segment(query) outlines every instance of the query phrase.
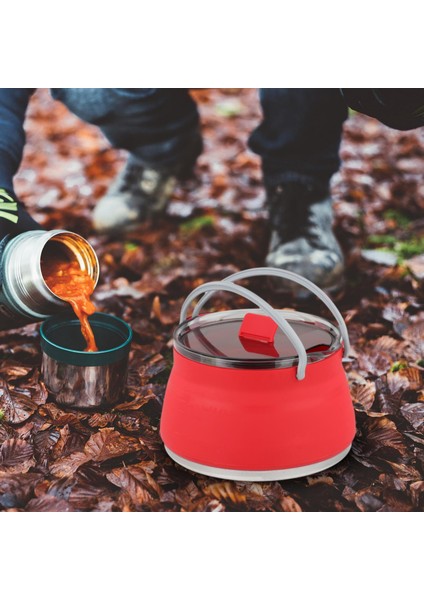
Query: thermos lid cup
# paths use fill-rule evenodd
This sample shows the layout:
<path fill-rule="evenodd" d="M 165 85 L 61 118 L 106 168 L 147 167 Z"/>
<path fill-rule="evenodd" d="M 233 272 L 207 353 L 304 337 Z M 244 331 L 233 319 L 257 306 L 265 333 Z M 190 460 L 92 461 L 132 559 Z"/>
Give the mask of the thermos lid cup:
<path fill-rule="evenodd" d="M 67 312 L 50 318 L 43 322 L 40 329 L 42 351 L 56 361 L 72 365 L 88 367 L 89 366 L 103 366 L 112 364 L 128 357 L 132 336 L 131 328 L 124 320 L 112 315 L 98 312 L 88 317 L 99 349 L 95 352 L 88 352 L 84 350 L 86 344 L 81 332 L 80 322 L 73 313 Z"/>

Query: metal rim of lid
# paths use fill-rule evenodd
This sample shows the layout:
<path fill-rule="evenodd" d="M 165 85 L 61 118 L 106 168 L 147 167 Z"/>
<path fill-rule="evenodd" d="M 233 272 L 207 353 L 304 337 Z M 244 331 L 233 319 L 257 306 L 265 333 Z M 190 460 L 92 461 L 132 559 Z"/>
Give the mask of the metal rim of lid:
<path fill-rule="evenodd" d="M 212 356 L 187 348 L 181 339 L 186 332 L 188 327 L 195 325 L 239 319 L 249 312 L 264 314 L 260 309 L 237 309 L 205 314 L 183 322 L 177 327 L 174 333 L 174 344 L 177 351 L 186 358 L 201 364 L 226 368 L 249 369 L 271 369 L 292 367 L 298 364 L 298 357 L 253 359 L 247 360 L 236 358 Z M 334 340 L 330 347 L 326 350 L 308 354 L 308 364 L 318 362 L 331 356 L 342 346 L 342 337 L 338 328 L 332 323 L 321 317 L 297 311 L 280 310 L 285 313 L 285 317 L 289 320 L 297 320 L 313 325 L 318 325 L 329 330 Z"/>

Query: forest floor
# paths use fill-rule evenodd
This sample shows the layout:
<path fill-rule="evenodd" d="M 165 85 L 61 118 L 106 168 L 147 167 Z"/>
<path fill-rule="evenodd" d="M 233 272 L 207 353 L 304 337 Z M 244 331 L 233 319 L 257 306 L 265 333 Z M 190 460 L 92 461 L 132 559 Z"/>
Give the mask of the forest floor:
<path fill-rule="evenodd" d="M 24 160 L 16 181 L 16 192 L 46 229 L 65 228 L 87 237 L 98 253 L 102 274 L 94 298 L 98 309 L 127 319 L 134 331 L 127 388 L 116 408 L 107 412 L 88 412 L 60 408 L 47 393 L 38 370 L 41 362 L 38 324 L 0 333 L 0 509 L 14 511 L 421 511 L 424 506 L 424 172 L 424 131 L 397 132 L 361 115 L 352 115 L 345 124 L 341 170 L 333 179 L 337 234 L 347 257 L 347 283 L 345 292 L 336 301 L 348 325 L 355 360 L 346 364 L 356 414 L 357 432 L 351 453 L 338 465 L 316 476 L 266 484 L 227 482 L 196 475 L 175 465 L 166 455 L 159 435 L 159 419 L 172 356 L 170 342 L 183 299 L 199 283 L 223 277 L 238 270 L 263 264 L 267 246 L 267 226 L 259 159 L 245 148 L 248 135 L 261 117 L 256 90 L 204 90 L 195 92 L 202 116 L 205 149 L 197 164 L 197 180 L 178 189 L 164 220 L 115 240 L 94 236 L 90 221 L 91 211 L 125 161 L 125 152 L 112 150 L 96 128 L 82 123 L 43 89 L 32 97 L 26 123 L 27 141 Z M 291 298 L 278 295 L 266 279 L 251 282 L 252 287 L 277 307 L 294 306 Z M 301 310 L 327 316 L 324 309 L 313 300 L 296 305 Z M 210 307 L 243 306 L 243 301 L 221 296 Z"/>

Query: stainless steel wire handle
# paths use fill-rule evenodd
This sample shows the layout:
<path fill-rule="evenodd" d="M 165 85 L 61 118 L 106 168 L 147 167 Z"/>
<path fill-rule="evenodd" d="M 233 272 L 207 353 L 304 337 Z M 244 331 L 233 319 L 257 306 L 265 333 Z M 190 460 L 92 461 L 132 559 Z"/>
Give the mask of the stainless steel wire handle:
<path fill-rule="evenodd" d="M 186 321 L 188 310 L 192 301 L 199 295 L 205 294 L 204 299 L 209 293 L 209 297 L 214 293 L 220 291 L 226 291 L 234 293 L 247 299 L 260 308 L 274 321 L 285 334 L 295 348 L 299 359 L 297 368 L 296 377 L 299 380 L 304 379 L 307 362 L 307 354 L 304 346 L 298 335 L 284 317 L 268 303 L 256 294 L 234 283 L 225 280 L 223 281 L 209 282 L 201 285 L 191 292 L 187 297 L 183 304 L 180 315 L 180 323 Z M 199 305 L 197 304 L 195 311 Z M 193 311 L 193 317 L 195 316 Z"/>
<path fill-rule="evenodd" d="M 350 352 L 350 342 L 346 325 L 340 312 L 333 302 L 318 286 L 302 276 L 283 269 L 268 267 L 261 267 L 244 270 L 231 275 L 222 280 L 224 282 L 232 282 L 250 277 L 261 276 L 274 276 L 295 282 L 309 290 L 323 302 L 333 315 L 339 327 L 340 333 L 342 337 L 344 346 L 344 358 L 347 359 Z M 193 310 L 192 317 L 196 317 L 206 302 L 207 302 L 214 292 L 208 292 L 199 301 Z"/>

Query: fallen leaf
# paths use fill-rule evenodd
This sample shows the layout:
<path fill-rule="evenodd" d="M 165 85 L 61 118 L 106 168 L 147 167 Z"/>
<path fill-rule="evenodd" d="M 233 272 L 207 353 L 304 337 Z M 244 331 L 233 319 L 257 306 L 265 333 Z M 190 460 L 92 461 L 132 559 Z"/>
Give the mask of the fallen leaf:
<path fill-rule="evenodd" d="M 26 511 L 31 512 L 73 512 L 73 509 L 70 503 L 62 499 L 59 499 L 53 496 L 49 495 L 46 495 L 30 500 L 26 506 Z"/>
<path fill-rule="evenodd" d="M 365 375 L 370 374 L 378 377 L 388 372 L 392 364 L 392 360 L 389 354 L 376 350 L 372 349 L 358 355 L 357 361 L 360 368 Z"/>
<path fill-rule="evenodd" d="M 424 504 L 424 481 L 415 481 L 410 486 L 410 490 L 413 503 L 416 508 L 421 508 Z"/>
<path fill-rule="evenodd" d="M 153 394 L 149 394 L 145 396 L 140 396 L 130 401 L 121 403 L 115 406 L 114 409 L 116 411 L 138 410 L 146 404 L 152 399 L 158 398 Z"/>
<path fill-rule="evenodd" d="M 5 423 L 0 423 L 0 445 L 6 440 L 11 439 L 9 438 L 17 437 L 16 431 L 10 426 Z"/>
<path fill-rule="evenodd" d="M 209 485 L 204 488 L 205 493 L 211 495 L 219 500 L 228 500 L 234 504 L 242 504 L 246 502 L 246 495 L 238 491 L 236 485 L 231 482 L 221 482 Z"/>
<path fill-rule="evenodd" d="M 359 493 L 354 496 L 355 503 L 359 510 L 363 512 L 374 512 L 379 510 L 383 506 L 383 502 L 377 497 L 371 493 L 367 490 Z"/>
<path fill-rule="evenodd" d="M 82 465 L 88 462 L 91 459 L 83 452 L 74 452 L 74 453 L 59 459 L 50 465 L 49 469 L 51 474 L 56 477 L 60 478 L 69 477 L 73 475 L 78 469 Z"/>
<path fill-rule="evenodd" d="M 27 441 L 16 438 L 6 440 L 1 446 L 0 451 L 0 473 L 26 473 L 35 463 L 32 446 Z"/>
<path fill-rule="evenodd" d="M 424 255 L 419 255 L 407 260 L 403 263 L 407 266 L 412 273 L 414 277 L 420 281 L 424 280 Z"/>
<path fill-rule="evenodd" d="M 4 378 L 7 381 L 13 381 L 17 379 L 23 378 L 28 375 L 31 371 L 33 367 L 26 366 L 15 362 L 9 361 L 3 361 L 0 365 L 0 377 Z"/>
<path fill-rule="evenodd" d="M 34 450 L 39 460 L 48 455 L 50 451 L 57 443 L 60 437 L 59 431 L 55 429 L 47 429 L 49 430 L 38 431 L 34 436 L 33 440 L 34 446 Z"/>
<path fill-rule="evenodd" d="M 373 404 L 375 398 L 376 388 L 375 383 L 367 380 L 364 384 L 360 385 L 352 383 L 350 388 L 353 400 L 360 408 L 362 410 L 368 411 Z"/>
<path fill-rule="evenodd" d="M 116 431 L 112 428 L 104 428 L 97 433 L 93 434 L 85 445 L 84 451 L 87 457 L 96 462 L 102 462 L 111 458 L 133 453 L 140 450 L 140 444 L 137 439 L 125 436 Z"/>
<path fill-rule="evenodd" d="M 424 403 L 407 403 L 402 406 L 401 409 L 402 414 L 407 421 L 416 429 L 424 433 Z"/>
<path fill-rule="evenodd" d="M 44 477 L 38 473 L 19 473 L 14 475 L 9 474 L 7 475 L 0 474 L 0 507 L 5 509 L 17 507 L 20 508 L 24 506 L 29 500 L 33 494 L 36 484 Z"/>
<path fill-rule="evenodd" d="M 116 418 L 116 415 L 107 412 L 105 413 L 95 413 L 88 418 L 88 423 L 91 427 L 95 427 L 104 428 L 112 425 Z"/>
<path fill-rule="evenodd" d="M 375 381 L 377 399 L 379 403 L 381 412 L 387 414 L 396 414 L 399 409 L 401 401 L 405 391 L 409 386 L 409 382 L 407 378 L 402 375 L 402 372 L 396 372 L 394 373 L 389 373 L 378 379 Z"/>
<path fill-rule="evenodd" d="M 406 464 L 402 463 L 397 463 L 389 461 L 385 461 L 390 465 L 394 472 L 401 480 L 406 481 L 412 481 L 420 479 L 420 474 L 416 468 Z"/>
<path fill-rule="evenodd" d="M 122 468 L 120 469 L 115 469 L 107 475 L 107 479 L 116 486 L 126 491 L 134 504 L 135 508 L 140 509 L 145 505 L 151 503 L 153 499 L 151 492 L 147 488 L 141 478 L 136 476 L 137 472 L 133 469 L 129 468 Z"/>
<path fill-rule="evenodd" d="M 300 506 L 292 497 L 288 496 L 285 495 L 281 500 L 281 507 L 284 512 L 302 512 L 302 510 Z"/>
<path fill-rule="evenodd" d="M 4 416 L 5 421 L 12 424 L 17 424 L 22 423 L 28 419 L 37 409 L 37 404 L 26 394 L 18 392 L 14 392 L 13 388 L 10 388 L 6 381 L 0 379 L 0 409 Z"/>

